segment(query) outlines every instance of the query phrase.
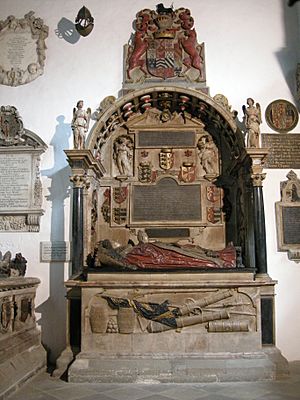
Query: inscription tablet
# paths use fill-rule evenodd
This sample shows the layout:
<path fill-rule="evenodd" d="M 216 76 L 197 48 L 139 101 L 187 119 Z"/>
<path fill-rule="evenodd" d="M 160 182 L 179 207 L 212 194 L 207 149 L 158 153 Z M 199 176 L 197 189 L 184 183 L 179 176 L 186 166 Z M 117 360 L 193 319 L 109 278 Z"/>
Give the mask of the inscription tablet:
<path fill-rule="evenodd" d="M 17 209 L 28 208 L 30 204 L 30 190 L 31 186 L 30 183 L 32 179 L 31 160 L 31 154 L 1 154 L 0 161 L 0 210 L 5 211 Z"/>
<path fill-rule="evenodd" d="M 284 244 L 299 244 L 300 247 L 300 206 L 286 207 L 285 205 L 282 209 L 283 234 L 283 238 Z"/>
<path fill-rule="evenodd" d="M 195 133 L 189 131 L 185 132 L 175 131 L 140 131 L 138 137 L 138 147 L 161 147 L 165 146 L 172 147 L 190 147 L 195 145 Z"/>
<path fill-rule="evenodd" d="M 168 221 L 166 222 L 186 221 L 199 222 L 201 219 L 201 214 L 200 185 L 179 185 L 171 178 L 163 178 L 157 185 L 141 186 L 134 186 L 133 189 L 132 222 L 141 222 Z"/>
<path fill-rule="evenodd" d="M 265 168 L 275 168 L 282 169 L 289 168 L 300 169 L 300 134 L 261 134 L 262 142 L 262 147 L 268 148 L 269 152 L 264 165 Z"/>

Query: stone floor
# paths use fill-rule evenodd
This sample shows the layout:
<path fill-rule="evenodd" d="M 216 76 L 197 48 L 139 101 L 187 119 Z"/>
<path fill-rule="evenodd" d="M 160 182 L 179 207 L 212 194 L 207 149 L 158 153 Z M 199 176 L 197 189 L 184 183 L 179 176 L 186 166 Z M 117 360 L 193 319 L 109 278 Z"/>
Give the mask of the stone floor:
<path fill-rule="evenodd" d="M 300 361 L 290 362 L 290 375 L 288 379 L 277 381 L 234 383 L 184 384 L 94 384 L 89 383 L 83 384 L 69 383 L 51 378 L 48 373 L 42 373 L 26 384 L 16 393 L 10 396 L 8 400 L 123 400 L 195 400 L 199 399 L 208 400 L 291 400 L 300 399 Z"/>

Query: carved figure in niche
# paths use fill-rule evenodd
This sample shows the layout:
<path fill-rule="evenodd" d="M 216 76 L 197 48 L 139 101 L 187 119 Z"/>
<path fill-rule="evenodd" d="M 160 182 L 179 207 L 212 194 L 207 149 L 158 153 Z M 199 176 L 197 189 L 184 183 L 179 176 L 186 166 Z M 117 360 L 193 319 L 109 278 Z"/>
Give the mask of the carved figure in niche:
<path fill-rule="evenodd" d="M 232 268 L 236 267 L 236 249 L 231 245 L 220 251 L 215 251 L 204 249 L 198 246 L 191 245 L 168 244 L 159 242 L 147 243 L 147 235 L 139 236 L 139 243 L 135 246 L 130 245 L 116 247 L 108 240 L 104 240 L 99 243 L 96 250 L 95 263 L 97 267 L 106 266 L 132 270 L 143 269 L 165 270 L 172 269 L 199 269 Z"/>
<path fill-rule="evenodd" d="M 218 172 L 218 156 L 216 147 L 212 139 L 209 135 L 203 135 L 199 140 L 197 144 L 197 146 L 199 150 L 199 156 L 200 162 L 206 174 L 211 175 L 216 175 Z"/>
<path fill-rule="evenodd" d="M 85 147 L 85 140 L 86 132 L 88 131 L 91 113 L 91 109 L 89 108 L 86 110 L 83 109 L 83 101 L 79 100 L 76 105 L 77 109 L 75 107 L 73 110 L 73 119 L 71 125 L 73 131 L 74 139 L 74 148 L 77 149 L 84 149 Z"/>
<path fill-rule="evenodd" d="M 115 161 L 120 174 L 120 175 L 125 176 L 132 176 L 132 170 L 133 148 L 133 141 L 129 135 L 121 135 L 115 140 L 114 145 L 114 152 L 113 157 Z"/>
<path fill-rule="evenodd" d="M 183 59 L 183 64 L 189 68 L 193 67 L 198 70 L 200 74 L 200 78 L 204 77 L 203 76 L 203 61 L 200 55 L 200 49 L 197 43 L 197 35 L 194 27 L 192 30 L 193 24 L 194 26 L 194 21 L 190 14 L 190 10 L 186 9 L 186 10 L 178 15 L 182 22 L 181 25 L 184 30 L 184 34 L 186 37 L 186 39 L 182 38 L 180 42 L 185 52 L 189 56 Z"/>
<path fill-rule="evenodd" d="M 248 97 L 247 102 L 248 108 L 244 104 L 243 108 L 244 118 L 244 123 L 247 130 L 247 147 L 251 147 L 258 148 L 260 147 L 259 143 L 260 137 L 260 124 L 262 123 L 261 114 L 261 108 L 258 102 L 254 106 L 254 100 Z"/>

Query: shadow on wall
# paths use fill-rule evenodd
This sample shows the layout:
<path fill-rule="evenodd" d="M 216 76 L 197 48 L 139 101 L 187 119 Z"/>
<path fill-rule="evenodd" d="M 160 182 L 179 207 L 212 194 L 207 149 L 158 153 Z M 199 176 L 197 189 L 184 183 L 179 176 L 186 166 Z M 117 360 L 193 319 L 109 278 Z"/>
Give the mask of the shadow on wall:
<path fill-rule="evenodd" d="M 74 44 L 80 39 L 80 35 L 77 31 L 75 26 L 73 22 L 68 19 L 64 17 L 58 22 L 57 28 L 55 32 L 58 37 L 58 38 L 63 39 L 69 43 Z"/>
<path fill-rule="evenodd" d="M 54 153 L 54 163 L 53 168 L 41 171 L 41 174 L 51 179 L 51 185 L 49 189 L 49 196 L 47 196 L 47 200 L 52 203 L 51 226 L 50 241 L 65 241 L 65 230 L 64 207 L 65 199 L 69 197 L 70 193 L 70 184 L 69 177 L 71 172 L 67 162 L 64 150 L 69 148 L 69 140 L 72 133 L 70 124 L 64 123 L 65 117 L 61 115 L 57 117 L 58 124 L 56 127 L 55 133 L 50 143 L 53 147 Z M 50 262 L 49 290 L 49 298 L 35 310 L 41 313 L 41 319 L 37 322 L 41 325 L 42 333 L 42 342 L 48 352 L 49 361 L 53 363 L 57 357 L 65 347 L 66 323 L 66 305 L 64 281 L 64 262 Z"/>
<path fill-rule="evenodd" d="M 300 107 L 299 100 L 297 93 L 297 84 L 296 79 L 297 63 L 300 63 L 300 59 L 299 42 L 300 32 L 298 14 L 300 12 L 300 8 L 296 3 L 292 6 L 288 6 L 289 4 L 288 0 L 282 0 L 282 10 L 283 22 L 285 29 L 285 44 L 287 45 L 276 52 L 276 56 L 286 81 L 294 100 L 294 103 L 297 104 L 298 108 Z"/>

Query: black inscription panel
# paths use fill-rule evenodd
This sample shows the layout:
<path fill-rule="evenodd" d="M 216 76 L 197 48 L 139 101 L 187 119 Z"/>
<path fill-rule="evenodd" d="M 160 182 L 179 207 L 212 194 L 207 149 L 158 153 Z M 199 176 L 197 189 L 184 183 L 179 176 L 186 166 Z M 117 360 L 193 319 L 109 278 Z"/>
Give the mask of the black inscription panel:
<path fill-rule="evenodd" d="M 283 231 L 283 238 L 284 244 L 300 244 L 300 206 L 288 207 L 283 206 L 282 209 Z"/>
<path fill-rule="evenodd" d="M 287 168 L 300 169 L 300 134 L 261 134 L 262 142 L 262 147 L 269 148 L 269 153 L 266 160 L 264 167 L 267 168 L 275 168 L 282 169 Z"/>
<path fill-rule="evenodd" d="M 171 147 L 191 147 L 195 145 L 195 132 L 162 131 L 141 131 L 138 135 L 138 147 L 153 147 L 157 148 L 166 146 Z"/>
<path fill-rule="evenodd" d="M 145 230 L 149 238 L 185 238 L 190 236 L 190 230 L 187 228 L 166 228 L 168 229 L 162 228 L 149 228 Z"/>
<path fill-rule="evenodd" d="M 162 221 L 171 222 L 182 221 L 199 222 L 201 219 L 201 203 L 200 198 L 201 194 L 200 189 L 200 185 L 179 185 L 171 178 L 163 178 L 157 185 L 145 186 L 134 186 L 133 189 L 132 222 L 143 222 Z"/>

